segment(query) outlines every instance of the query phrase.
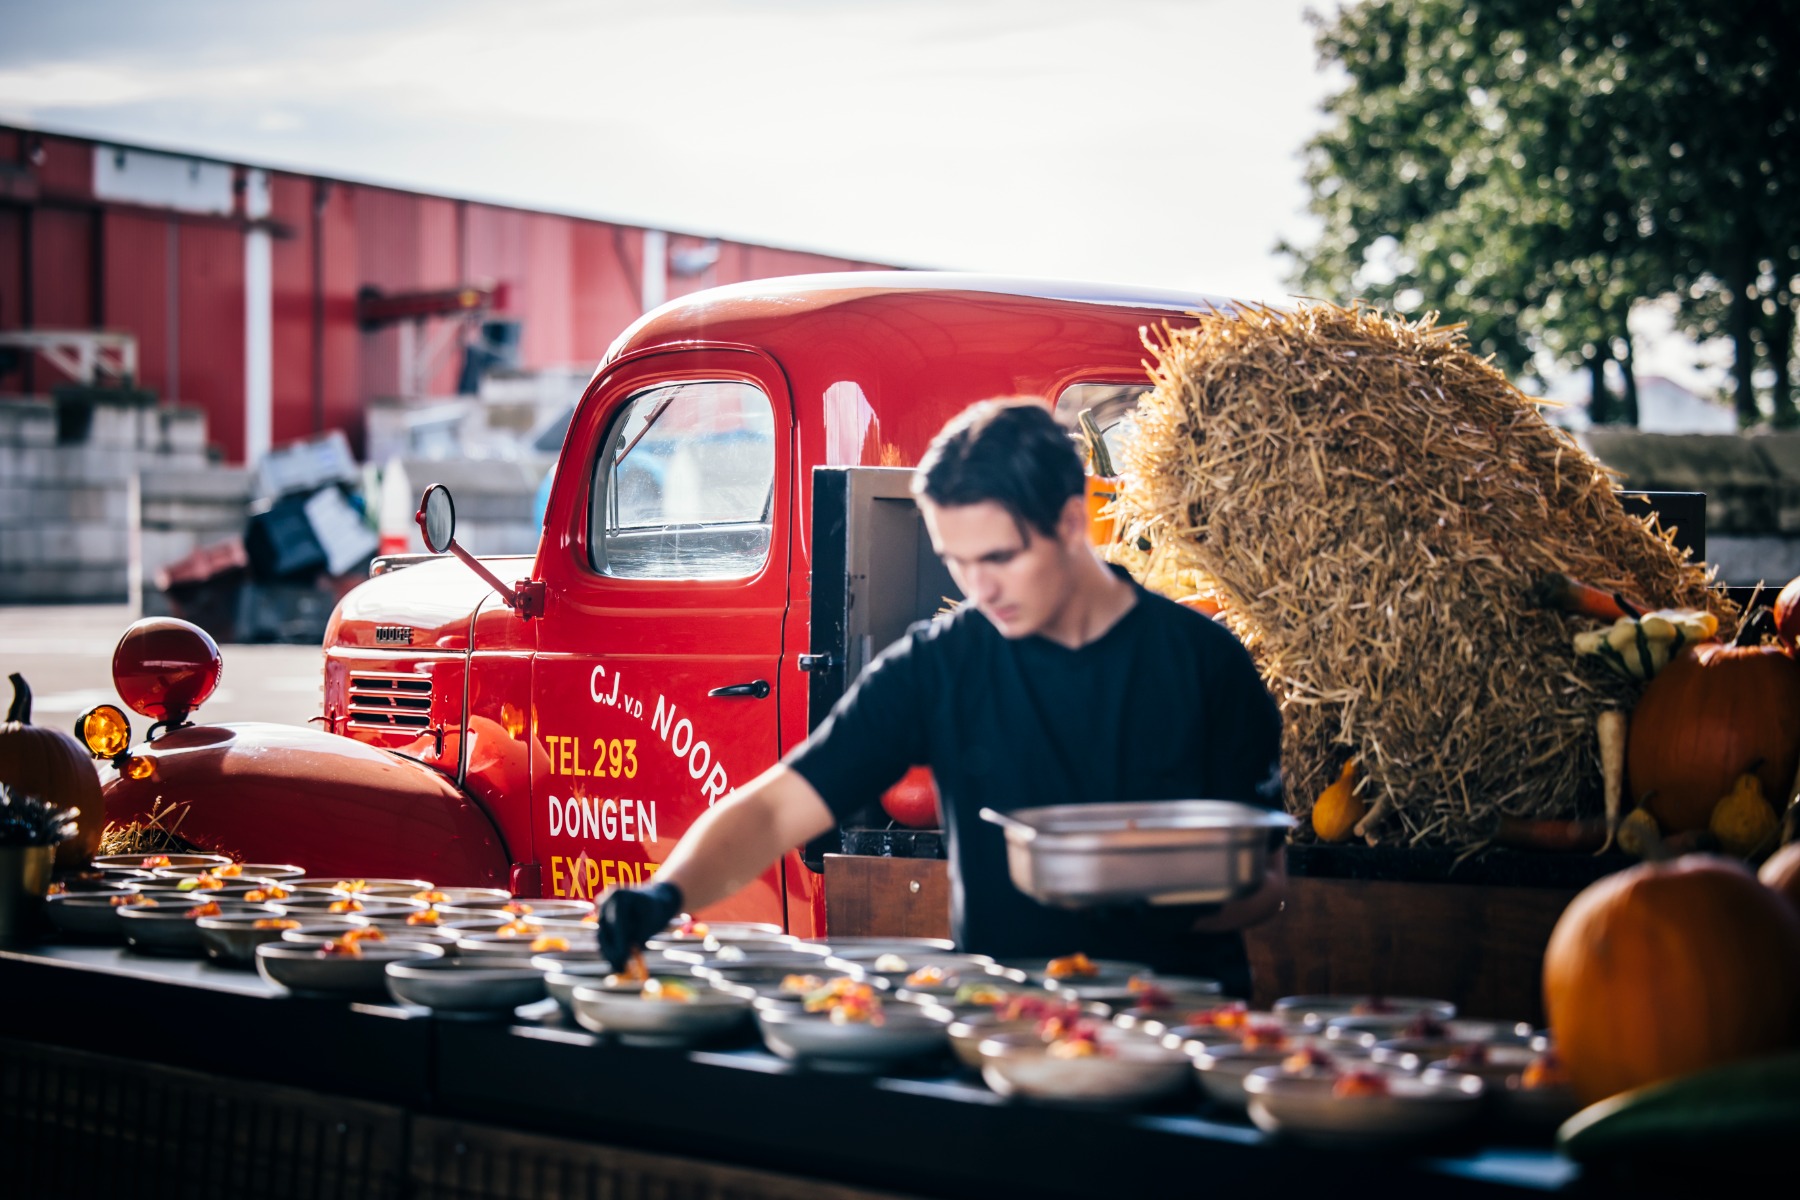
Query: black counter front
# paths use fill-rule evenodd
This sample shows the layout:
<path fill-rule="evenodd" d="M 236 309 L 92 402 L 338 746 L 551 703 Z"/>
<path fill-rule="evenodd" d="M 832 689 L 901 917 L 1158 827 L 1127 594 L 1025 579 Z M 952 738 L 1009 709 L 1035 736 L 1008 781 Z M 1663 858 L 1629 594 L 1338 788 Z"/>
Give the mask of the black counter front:
<path fill-rule="evenodd" d="M 333 1175 L 344 1194 L 436 1195 L 455 1158 L 479 1143 L 470 1129 L 498 1127 L 594 1145 L 597 1154 L 662 1156 L 632 1162 L 686 1162 L 715 1183 L 682 1195 L 796 1194 L 816 1188 L 953 1197 L 1100 1197 L 1230 1188 L 1258 1195 L 1339 1194 L 1352 1177 L 1390 1196 L 1515 1195 L 1579 1190 L 1577 1168 L 1544 1148 L 1462 1146 L 1439 1157 L 1387 1157 L 1306 1150 L 1279 1143 L 1247 1124 L 1206 1119 L 1192 1102 L 1162 1111 L 1127 1115 L 1051 1109 L 1006 1101 L 967 1076 L 865 1077 L 809 1073 L 755 1047 L 679 1052 L 621 1047 L 563 1022 L 548 1001 L 507 1022 L 443 1019 L 416 1008 L 294 999 L 251 974 L 190 962 L 141 958 L 116 949 L 52 947 L 0 953 L 0 996 L 4 997 L 0 1123 L 19 1178 L 58 1182 L 55 1195 L 84 1194 L 37 1161 L 61 1140 L 21 1134 L 53 1107 L 62 1133 L 98 1101 L 72 1098 L 70 1081 L 99 1063 L 124 1064 L 109 1088 L 148 1072 L 175 1072 L 203 1094 L 210 1078 L 221 1095 L 265 1097 L 285 1088 L 327 1141 L 364 1130 L 360 1161 L 372 1172 L 396 1171 L 392 1188 L 371 1183 L 347 1190 L 348 1167 Z M 564 1194 L 517 1164 L 523 1149 L 494 1152 L 488 1158 L 511 1161 L 523 1192 L 462 1179 L 444 1195 Z M 304 1144 L 258 1150 L 254 1121 L 221 1141 L 257 1161 L 310 1161 Z M 134 1139 L 115 1111 L 111 1136 L 88 1146 L 95 1155 Z M 158 1130 L 178 1139 L 147 1112 L 141 1142 Z M 334 1101 L 357 1120 L 329 1121 Z M 719 1180 L 732 1169 L 774 1174 Z M 745 1179 L 776 1180 L 761 1194 Z"/>

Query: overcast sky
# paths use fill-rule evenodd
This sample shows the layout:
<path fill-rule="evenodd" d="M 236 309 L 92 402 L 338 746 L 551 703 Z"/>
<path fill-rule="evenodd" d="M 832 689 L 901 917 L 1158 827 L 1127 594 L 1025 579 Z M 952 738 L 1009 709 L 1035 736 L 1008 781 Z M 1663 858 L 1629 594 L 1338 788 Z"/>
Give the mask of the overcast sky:
<path fill-rule="evenodd" d="M 1276 240 L 1311 237 L 1298 151 L 1323 120 L 1317 109 L 1330 81 L 1317 73 L 1304 0 L 516 0 L 507 6 L 463 0 L 321 0 L 282 6 L 215 0 L 0 0 L 0 120 L 431 190 L 912 265 L 1121 281 L 1277 300 L 1286 293 Z"/>

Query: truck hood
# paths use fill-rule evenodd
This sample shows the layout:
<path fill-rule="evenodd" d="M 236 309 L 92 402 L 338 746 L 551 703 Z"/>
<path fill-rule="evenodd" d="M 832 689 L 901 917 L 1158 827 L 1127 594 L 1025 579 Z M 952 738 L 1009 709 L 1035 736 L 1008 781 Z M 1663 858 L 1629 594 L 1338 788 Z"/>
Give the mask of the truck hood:
<path fill-rule="evenodd" d="M 495 596 L 491 588 L 458 560 L 446 556 L 382 574 L 354 588 L 341 599 L 329 623 L 324 643 L 327 647 L 465 651 L 468 647 L 471 615 L 484 598 Z M 504 580 L 528 574 L 533 560 L 528 555 L 482 559 Z"/>

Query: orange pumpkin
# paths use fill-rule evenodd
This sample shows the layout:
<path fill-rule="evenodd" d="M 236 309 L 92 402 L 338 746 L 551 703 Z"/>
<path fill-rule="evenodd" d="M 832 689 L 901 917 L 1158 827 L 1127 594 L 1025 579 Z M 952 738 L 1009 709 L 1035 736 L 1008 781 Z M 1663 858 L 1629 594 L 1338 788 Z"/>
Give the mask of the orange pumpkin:
<path fill-rule="evenodd" d="M 1550 1029 L 1577 1096 L 1589 1104 L 1635 1087 L 1800 1044 L 1800 917 L 1739 864 L 1713 855 L 1691 855 L 1666 863 L 1645 863 L 1600 880 L 1579 894 L 1559 919 L 1546 949 L 1543 984 Z"/>
<path fill-rule="evenodd" d="M 1092 544 L 1102 547 L 1110 545 L 1117 537 L 1117 526 L 1113 516 L 1104 510 L 1117 498 L 1120 482 L 1117 477 L 1088 475 L 1086 479 L 1085 501 L 1088 520 L 1089 539 Z"/>
<path fill-rule="evenodd" d="M 1785 845 L 1764 862 L 1758 872 L 1758 878 L 1762 883 L 1788 900 L 1800 915 L 1800 842 Z"/>
<path fill-rule="evenodd" d="M 10 675 L 15 694 L 5 723 L 0 725 L 0 783 L 61 807 L 79 808 L 77 836 L 57 847 L 56 860 L 59 865 L 85 865 L 97 848 L 104 823 L 103 803 L 97 769 L 89 754 L 68 732 L 30 724 L 32 692 L 20 674 Z"/>
<path fill-rule="evenodd" d="M 1800 578 L 1796 578 L 1785 585 L 1778 595 L 1772 612 L 1778 640 L 1792 654 L 1800 642 Z"/>
<path fill-rule="evenodd" d="M 1800 663 L 1776 646 L 1738 645 L 1710 642 L 1685 648 L 1650 681 L 1631 716 L 1627 768 L 1634 800 L 1650 811 L 1666 834 L 1706 828 L 1714 805 L 1731 790 L 1738 775 L 1754 769 L 1766 796 L 1784 796 L 1800 761 Z"/>

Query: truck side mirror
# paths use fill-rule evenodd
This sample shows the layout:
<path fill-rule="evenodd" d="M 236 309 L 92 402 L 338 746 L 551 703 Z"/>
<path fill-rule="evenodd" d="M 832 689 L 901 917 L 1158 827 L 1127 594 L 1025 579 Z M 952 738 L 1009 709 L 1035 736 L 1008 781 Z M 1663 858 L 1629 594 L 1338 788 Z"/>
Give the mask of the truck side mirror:
<path fill-rule="evenodd" d="M 416 518 L 421 529 L 426 546 L 433 554 L 443 554 L 449 550 L 455 533 L 455 507 L 448 488 L 441 484 L 432 484 L 424 493 Z"/>
<path fill-rule="evenodd" d="M 545 601 L 545 588 L 542 581 L 526 579 L 509 588 L 475 557 L 455 541 L 455 509 L 449 490 L 443 484 L 432 484 L 424 492 L 415 518 L 428 548 L 434 554 L 451 553 L 497 592 L 508 606 L 524 620 L 543 616 Z"/>

